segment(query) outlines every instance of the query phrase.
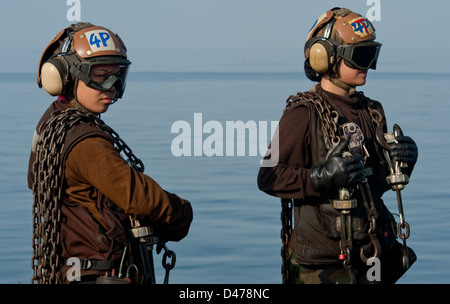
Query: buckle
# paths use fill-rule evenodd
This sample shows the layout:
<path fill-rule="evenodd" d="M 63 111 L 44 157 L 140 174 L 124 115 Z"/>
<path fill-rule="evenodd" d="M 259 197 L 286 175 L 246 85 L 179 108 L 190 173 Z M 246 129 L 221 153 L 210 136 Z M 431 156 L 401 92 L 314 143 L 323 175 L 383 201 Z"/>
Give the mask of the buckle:
<path fill-rule="evenodd" d="M 86 258 L 81 258 L 80 261 L 80 269 L 85 270 L 90 269 L 93 265 L 92 261 Z"/>

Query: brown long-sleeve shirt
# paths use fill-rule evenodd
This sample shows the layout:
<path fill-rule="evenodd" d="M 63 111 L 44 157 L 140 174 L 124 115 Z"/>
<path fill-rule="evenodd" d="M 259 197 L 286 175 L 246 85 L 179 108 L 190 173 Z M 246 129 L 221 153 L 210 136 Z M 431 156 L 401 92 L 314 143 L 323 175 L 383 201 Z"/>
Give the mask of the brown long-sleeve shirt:
<path fill-rule="evenodd" d="M 186 236 L 193 218 L 192 208 L 190 202 L 164 190 L 160 185 L 147 175 L 139 172 L 131 167 L 121 157 L 111 142 L 100 136 L 93 135 L 76 143 L 68 153 L 65 164 L 64 181 L 64 191 L 69 200 L 81 204 L 87 208 L 92 216 L 106 229 L 111 229 L 103 221 L 96 204 L 99 193 L 105 196 L 128 214 L 137 219 L 143 224 L 154 226 L 155 230 L 168 240 L 177 241 Z M 50 117 L 51 113 L 58 109 L 66 109 L 73 106 L 69 103 L 58 101 L 53 102 L 38 124 L 38 129 L 41 124 Z M 28 179 L 29 188 L 33 188 L 34 178 L 33 165 L 35 158 L 34 147 L 30 156 Z M 36 134 L 33 140 L 37 139 Z"/>
<path fill-rule="evenodd" d="M 177 235 L 186 235 L 192 218 L 192 210 L 189 202 L 163 190 L 158 183 L 148 176 L 133 169 L 122 159 L 112 144 L 104 138 L 98 137 L 91 137 L 80 142 L 72 149 L 66 161 L 65 180 L 67 185 L 66 192 L 70 199 L 86 206 L 94 217 L 101 223 L 101 216 L 96 207 L 96 201 L 98 192 L 102 193 L 127 213 L 139 219 L 152 225 L 165 227 Z"/>
<path fill-rule="evenodd" d="M 307 107 L 300 106 L 288 111 L 281 117 L 278 128 L 279 136 L 279 157 L 278 164 L 274 167 L 261 167 L 258 176 L 258 185 L 261 190 L 271 195 L 284 198 L 302 199 L 304 200 L 308 197 L 320 197 L 320 193 L 314 189 L 310 175 L 310 169 L 312 165 L 311 148 L 311 142 L 309 126 L 309 111 Z M 323 92 L 329 97 L 348 120 L 359 124 L 359 119 L 357 110 L 361 108 L 361 104 L 356 97 L 345 97 L 328 92 Z"/>

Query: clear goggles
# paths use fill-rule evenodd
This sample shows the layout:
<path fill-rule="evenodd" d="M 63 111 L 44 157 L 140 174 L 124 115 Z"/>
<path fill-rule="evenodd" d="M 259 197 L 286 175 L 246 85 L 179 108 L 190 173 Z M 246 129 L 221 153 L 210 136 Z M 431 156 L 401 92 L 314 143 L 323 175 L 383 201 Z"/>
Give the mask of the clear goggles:
<path fill-rule="evenodd" d="M 337 55 L 343 58 L 346 65 L 352 68 L 364 70 L 372 69 L 376 69 L 377 61 L 382 44 L 374 41 L 368 42 L 363 42 L 355 44 L 341 45 L 337 46 Z"/>
<path fill-rule="evenodd" d="M 81 72 L 85 76 L 83 82 L 89 87 L 102 91 L 108 91 L 114 86 L 116 89 L 116 95 L 115 100 L 121 98 L 125 89 L 126 85 L 126 79 L 128 71 L 129 65 L 132 63 L 128 60 L 122 58 L 119 60 L 115 59 L 99 60 L 95 60 L 80 62 L 78 67 Z M 100 66 L 112 66 L 117 67 L 114 72 L 102 81 L 98 81 L 99 76 L 94 78 L 91 73 L 94 67 L 98 67 Z M 91 78 L 93 78 L 97 81 L 95 81 Z"/>

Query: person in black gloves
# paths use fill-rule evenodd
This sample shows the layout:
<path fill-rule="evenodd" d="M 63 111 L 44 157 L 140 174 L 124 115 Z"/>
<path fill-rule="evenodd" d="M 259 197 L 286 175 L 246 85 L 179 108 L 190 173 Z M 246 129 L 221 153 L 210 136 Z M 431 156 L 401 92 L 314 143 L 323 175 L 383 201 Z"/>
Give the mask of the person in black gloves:
<path fill-rule="evenodd" d="M 261 166 L 258 175 L 258 187 L 268 194 L 282 198 L 282 202 L 291 201 L 292 205 L 283 203 L 282 219 L 287 219 L 282 229 L 283 249 L 283 283 L 366 283 L 374 279 L 386 283 L 393 283 L 407 270 L 402 267 L 402 246 L 397 240 L 396 224 L 392 215 L 383 202 L 382 195 L 391 188 L 386 179 L 390 174 L 388 157 L 395 161 L 407 163 L 403 173 L 411 175 L 418 156 L 417 146 L 409 136 L 398 135 L 393 142 L 388 144 L 384 137 L 387 132 L 386 118 L 381 103 L 368 98 L 361 92 L 356 92 L 355 87 L 365 85 L 368 69 L 375 69 L 381 44 L 375 41 L 375 30 L 369 20 L 347 9 L 333 8 L 319 17 L 308 36 L 305 46 L 305 74 L 312 80 L 318 82 L 310 91 L 297 94 L 289 97 L 274 138 L 265 158 L 272 159 L 275 155 L 279 161 L 273 166 Z M 370 266 L 366 263 L 369 257 L 379 258 L 382 272 L 366 276 Z M 409 267 L 415 260 L 415 253 L 408 247 Z M 294 226 L 291 231 L 289 216 L 292 209 Z"/>
<path fill-rule="evenodd" d="M 389 144 L 389 153 L 391 157 L 396 161 L 401 163 L 402 162 L 408 164 L 403 171 L 404 174 L 410 176 L 413 170 L 418 157 L 418 149 L 416 144 L 410 136 L 399 135 L 395 137 L 396 142 Z"/>
<path fill-rule="evenodd" d="M 348 140 L 344 140 L 334 149 L 323 166 L 312 167 L 310 172 L 311 178 L 314 188 L 320 191 L 328 191 L 334 188 L 349 187 L 354 186 L 362 182 L 365 177 L 363 164 L 361 162 L 362 158 L 360 154 L 356 154 L 343 157 L 342 154 L 349 144 Z"/>

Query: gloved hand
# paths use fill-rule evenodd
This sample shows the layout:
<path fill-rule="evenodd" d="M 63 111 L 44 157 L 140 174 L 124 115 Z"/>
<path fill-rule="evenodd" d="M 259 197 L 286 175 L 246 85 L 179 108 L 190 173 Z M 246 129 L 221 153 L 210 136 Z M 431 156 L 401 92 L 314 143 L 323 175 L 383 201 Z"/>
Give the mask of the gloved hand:
<path fill-rule="evenodd" d="M 342 140 L 331 153 L 323 166 L 312 167 L 310 171 L 311 178 L 314 188 L 318 191 L 323 191 L 328 192 L 328 191 L 344 187 L 348 187 L 356 185 L 364 180 L 365 176 L 363 169 L 363 165 L 361 161 L 362 158 L 360 154 L 355 154 L 350 156 L 342 157 L 342 154 L 345 150 L 348 144 L 348 140 Z"/>
<path fill-rule="evenodd" d="M 418 157 L 418 149 L 416 144 L 413 139 L 407 136 L 400 135 L 396 136 L 397 143 L 393 143 L 389 144 L 389 154 L 395 161 L 407 163 L 408 167 L 403 173 L 410 175 L 413 169 Z"/>

